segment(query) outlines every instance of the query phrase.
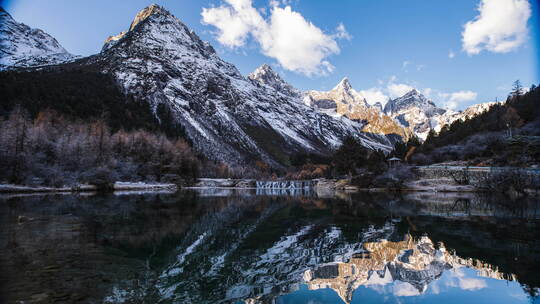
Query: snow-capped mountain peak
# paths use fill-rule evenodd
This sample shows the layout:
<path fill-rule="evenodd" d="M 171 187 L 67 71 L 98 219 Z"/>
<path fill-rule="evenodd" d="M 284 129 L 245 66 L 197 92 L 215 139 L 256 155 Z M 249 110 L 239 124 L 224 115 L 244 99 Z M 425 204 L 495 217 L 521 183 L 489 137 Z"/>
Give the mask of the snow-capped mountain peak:
<path fill-rule="evenodd" d="M 293 96 L 298 97 L 302 94 L 299 91 L 286 82 L 267 64 L 263 64 L 250 74 L 249 73 L 248 78 L 261 84 L 261 85 L 265 85 L 275 89 L 277 91 L 288 96 Z"/>
<path fill-rule="evenodd" d="M 26 25 L 15 21 L 9 13 L 0 7 L 0 70 L 49 65 L 63 63 L 77 59 L 79 57 L 69 53 L 59 44 L 57 40 L 40 29 L 33 29 Z"/>
<path fill-rule="evenodd" d="M 413 108 L 419 108 L 425 112 L 429 112 L 431 114 L 429 116 L 436 114 L 443 114 L 444 110 L 436 107 L 436 105 L 417 90 L 413 89 L 402 96 L 395 99 L 389 101 L 385 106 L 384 110 L 387 114 L 391 115 Z"/>
<path fill-rule="evenodd" d="M 434 128 L 433 122 L 435 117 L 437 117 L 445 113 L 445 110 L 437 107 L 432 101 L 427 98 L 416 89 L 413 89 L 402 96 L 388 101 L 384 108 L 384 112 L 399 122 L 401 125 L 410 129 L 418 136 L 422 139 L 425 139 L 430 130 Z"/>
<path fill-rule="evenodd" d="M 130 26 L 129 31 L 131 31 L 140 23 L 152 15 L 156 14 L 160 14 L 169 16 L 173 16 L 167 10 L 160 6 L 156 4 L 153 4 L 141 10 L 135 17 Z"/>
<path fill-rule="evenodd" d="M 351 92 L 349 91 L 353 90 L 352 85 L 351 85 L 349 80 L 348 77 L 345 77 L 332 89 L 335 90 L 346 92 Z"/>

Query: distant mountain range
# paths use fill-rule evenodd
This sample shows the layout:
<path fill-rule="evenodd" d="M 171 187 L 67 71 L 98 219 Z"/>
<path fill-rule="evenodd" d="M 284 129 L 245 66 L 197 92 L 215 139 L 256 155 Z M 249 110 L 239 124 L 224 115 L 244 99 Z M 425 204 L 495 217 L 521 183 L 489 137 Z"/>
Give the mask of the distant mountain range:
<path fill-rule="evenodd" d="M 126 95 L 135 96 L 138 101 L 148 103 L 157 118 L 164 108 L 185 130 L 186 135 L 196 149 L 211 159 L 231 164 L 244 164 L 260 160 L 276 167 L 287 165 L 290 157 L 297 153 L 327 154 L 339 146 L 346 136 L 353 136 L 368 149 L 378 149 L 389 152 L 397 140 L 406 140 L 415 134 L 424 139 L 431 129 L 438 131 L 442 126 L 486 110 L 490 104 L 481 104 L 460 112 L 447 111 L 439 108 L 416 90 L 388 102 L 383 108 L 380 104 L 371 105 L 354 89 L 346 78 L 329 92 L 313 91 L 302 92 L 286 82 L 268 65 L 263 65 L 245 78 L 235 66 L 222 60 L 208 43 L 203 41 L 191 30 L 164 8 L 153 4 L 138 13 L 126 31 L 108 38 L 99 54 L 83 58 L 68 53 L 54 38 L 42 31 L 17 22 L 4 10 L 0 10 L 0 70 L 28 69 L 78 69 L 98 71 L 112 76 Z"/>

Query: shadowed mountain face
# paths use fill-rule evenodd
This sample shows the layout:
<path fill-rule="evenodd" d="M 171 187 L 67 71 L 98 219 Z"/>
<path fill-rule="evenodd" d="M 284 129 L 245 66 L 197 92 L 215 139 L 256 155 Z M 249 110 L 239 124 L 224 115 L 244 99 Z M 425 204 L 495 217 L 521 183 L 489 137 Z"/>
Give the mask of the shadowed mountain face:
<path fill-rule="evenodd" d="M 218 302 L 273 303 L 315 300 L 325 303 L 360 303 L 374 296 L 396 300 L 404 296 L 444 300 L 460 293 L 480 303 L 487 303 L 486 295 L 497 291 L 503 303 L 526 303 L 510 299 L 509 293 L 526 298 L 534 295 L 540 285 L 537 269 L 540 245 L 538 241 L 538 202 L 529 200 L 516 201 L 509 205 L 508 200 L 467 195 L 414 195 L 405 197 L 358 195 L 329 198 L 256 195 L 256 192 L 245 191 L 217 197 L 207 193 L 203 196 L 193 193 L 111 196 L 10 196 L 1 198 L 0 262 L 5 271 L 0 275 L 2 294 L 7 302 L 32 299 L 116 303 L 158 302 L 169 303 L 214 303 Z"/>

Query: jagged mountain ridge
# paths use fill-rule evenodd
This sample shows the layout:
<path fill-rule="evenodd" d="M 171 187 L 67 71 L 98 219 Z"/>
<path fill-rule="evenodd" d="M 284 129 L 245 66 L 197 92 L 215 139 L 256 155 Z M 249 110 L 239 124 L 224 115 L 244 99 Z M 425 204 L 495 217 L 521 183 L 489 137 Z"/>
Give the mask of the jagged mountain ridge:
<path fill-rule="evenodd" d="M 361 133 L 362 124 L 345 118 L 332 117 L 322 114 L 303 104 L 296 91 L 267 66 L 263 66 L 248 79 L 242 76 L 235 66 L 222 60 L 208 43 L 204 42 L 179 20 L 162 7 L 153 5 L 146 8 L 137 15 L 129 30 L 113 39 L 108 39 L 101 53 L 84 61 L 84 65 L 97 66 L 104 72 L 114 76 L 126 94 L 131 94 L 150 103 L 153 109 L 167 108 L 183 127 L 196 148 L 210 158 L 232 164 L 240 164 L 259 159 L 276 166 L 286 164 L 288 155 L 299 152 L 328 153 L 339 145 L 345 136 L 355 136 L 365 147 L 389 151 L 392 144 L 385 136 L 369 136 Z"/>
<path fill-rule="evenodd" d="M 433 116 L 437 114 L 441 114 L 446 111 L 437 107 L 432 101 L 428 99 L 416 89 L 411 90 L 402 96 L 392 100 L 390 100 L 386 103 L 384 108 L 384 112 L 390 115 L 393 115 L 397 113 L 402 112 L 414 107 L 419 108 L 429 116 Z"/>
<path fill-rule="evenodd" d="M 34 29 L 22 23 L 16 22 L 9 13 L 8 13 L 0 6 L 0 71 L 15 68 L 22 68 L 58 64 L 68 62 L 76 59 L 80 57 L 69 53 L 60 45 L 56 39 L 39 29 Z"/>
<path fill-rule="evenodd" d="M 336 87 L 329 91 L 309 91 L 305 93 L 304 102 L 308 105 L 324 113 L 334 116 L 345 116 L 351 119 L 365 122 L 362 132 L 387 135 L 393 134 L 399 136 L 401 140 L 407 140 L 412 134 L 408 129 L 401 126 L 389 116 L 385 114 L 381 111 L 382 105 L 369 105 L 364 97 L 352 88 L 348 78 L 344 78 Z"/>
<path fill-rule="evenodd" d="M 293 97 L 297 98 L 301 96 L 301 92 L 293 87 L 282 79 L 269 65 L 264 64 L 248 75 L 249 79 L 258 83 L 264 85 L 268 86 L 274 89 L 278 92 L 287 96 Z"/>
<path fill-rule="evenodd" d="M 438 132 L 445 126 L 452 124 L 455 120 L 464 120 L 480 114 L 488 110 L 496 102 L 490 102 L 473 105 L 462 111 L 457 112 L 452 110 L 439 108 L 432 101 L 427 98 L 416 89 L 413 89 L 402 96 L 388 101 L 384 108 L 384 112 L 405 127 L 408 128 L 421 139 L 425 140 L 431 130 Z"/>
<path fill-rule="evenodd" d="M 395 99 L 388 101 L 384 108 L 384 112 L 399 122 L 403 126 L 408 128 L 413 131 L 416 135 L 422 139 L 426 138 L 428 133 L 433 127 L 432 118 L 445 112 L 445 110 L 439 108 L 430 100 L 415 89 L 413 89 L 404 95 Z"/>
<path fill-rule="evenodd" d="M 417 130 L 405 119 L 407 114 L 398 111 L 409 108 L 394 100 L 396 112 L 386 116 L 381 105 L 369 105 L 363 96 L 354 90 L 346 78 L 330 92 L 311 91 L 303 93 L 287 83 L 266 64 L 244 78 L 234 66 L 221 60 L 209 44 L 200 40 L 198 36 L 167 11 L 155 4 L 140 11 L 131 23 L 128 30 L 107 39 L 100 54 L 88 57 L 73 64 L 79 68 L 89 68 L 113 75 L 126 94 L 134 95 L 150 104 L 158 119 L 163 110 L 186 129 L 188 136 L 199 151 L 213 159 L 235 164 L 248 162 L 255 159 L 262 159 L 274 165 L 285 164 L 289 154 L 300 152 L 329 153 L 347 135 L 355 136 L 364 145 L 370 148 L 389 151 L 396 140 L 409 138 L 411 133 L 410 128 L 424 139 L 430 129 L 440 130 L 442 126 L 455 120 L 474 115 L 475 111 L 454 112 L 428 117 L 422 112 L 439 113 L 441 109 L 422 111 L 415 117 L 424 128 Z M 52 50 L 45 52 L 42 58 L 31 53 L 14 53 L 19 61 L 10 68 L 37 66 L 69 62 L 77 58 L 67 52 L 51 37 L 45 33 Z M 3 17 L 11 19 L 11 23 L 35 31 L 26 26 L 17 23 L 3 10 Z M 434 104 L 428 100 L 427 105 L 433 109 Z M 399 137 L 383 136 L 396 133 Z"/>

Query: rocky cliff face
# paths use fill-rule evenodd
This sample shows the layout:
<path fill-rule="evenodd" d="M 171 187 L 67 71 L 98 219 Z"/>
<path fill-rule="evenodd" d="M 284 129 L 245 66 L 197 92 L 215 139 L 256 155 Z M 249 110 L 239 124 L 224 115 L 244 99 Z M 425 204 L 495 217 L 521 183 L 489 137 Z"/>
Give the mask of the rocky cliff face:
<path fill-rule="evenodd" d="M 332 117 L 320 113 L 302 103 L 296 90 L 286 83 L 266 65 L 258 69 L 247 78 L 243 77 L 233 65 L 222 60 L 208 43 L 201 41 L 197 35 L 166 10 L 155 4 L 138 13 L 127 32 L 108 38 L 101 53 L 87 60 L 85 64 L 97 66 L 104 72 L 114 76 L 125 92 L 149 103 L 157 114 L 162 109 L 167 109 L 183 127 L 196 148 L 210 158 L 232 164 L 243 164 L 259 159 L 276 166 L 287 164 L 289 155 L 298 152 L 327 153 L 338 146 L 346 135 L 354 136 L 366 147 L 388 151 L 392 145 L 385 136 L 366 136 L 361 133 L 362 123 L 352 121 L 344 117 Z"/>
<path fill-rule="evenodd" d="M 305 103 L 321 112 L 334 116 L 344 116 L 352 120 L 361 121 L 364 125 L 362 129 L 363 132 L 385 135 L 397 135 L 402 140 L 406 140 L 411 136 L 411 132 L 406 128 L 403 127 L 390 117 L 382 112 L 380 104 L 372 106 L 368 104 L 363 96 L 353 89 L 348 79 L 344 78 L 336 87 L 329 91 L 307 91 L 304 98 Z"/>
<path fill-rule="evenodd" d="M 33 29 L 26 25 L 15 21 L 4 9 L 0 7 L 0 71 L 8 69 L 52 65 L 67 62 L 74 60 L 79 57 L 69 53 L 60 45 L 56 39 L 39 29 Z"/>

